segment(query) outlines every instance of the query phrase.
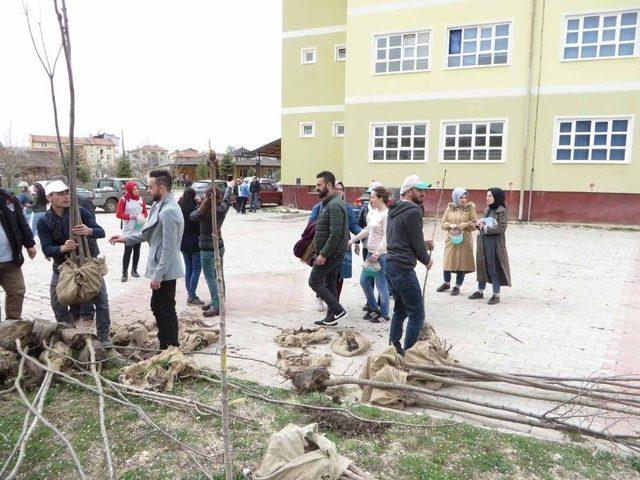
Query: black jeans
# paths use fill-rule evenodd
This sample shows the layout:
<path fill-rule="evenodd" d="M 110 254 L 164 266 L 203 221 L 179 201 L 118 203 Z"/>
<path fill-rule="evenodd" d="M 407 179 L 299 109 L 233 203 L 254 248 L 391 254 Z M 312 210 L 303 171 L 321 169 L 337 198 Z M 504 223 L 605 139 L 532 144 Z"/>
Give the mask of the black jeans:
<path fill-rule="evenodd" d="M 132 272 L 137 272 L 138 262 L 139 262 L 141 243 L 131 246 L 125 246 L 123 258 L 123 277 L 127 274 L 132 252 L 133 252 Z"/>
<path fill-rule="evenodd" d="M 344 254 L 328 258 L 324 265 L 320 265 L 314 264 L 310 274 L 308 283 L 310 287 L 327 305 L 327 316 L 340 312 L 343 308 L 338 301 L 337 284 L 339 276 L 341 272 L 342 262 L 344 258 Z"/>
<path fill-rule="evenodd" d="M 239 203 L 239 207 L 238 209 L 240 213 L 245 214 L 246 214 L 246 206 L 248 198 L 249 197 L 244 197 L 240 196 L 242 197 L 238 197 Z"/>
<path fill-rule="evenodd" d="M 175 305 L 176 284 L 176 280 L 162 281 L 159 289 L 152 291 L 151 302 L 151 309 L 155 318 L 158 329 L 158 337 L 160 349 L 165 349 L 169 346 L 179 346 L 178 335 L 178 323 Z"/>

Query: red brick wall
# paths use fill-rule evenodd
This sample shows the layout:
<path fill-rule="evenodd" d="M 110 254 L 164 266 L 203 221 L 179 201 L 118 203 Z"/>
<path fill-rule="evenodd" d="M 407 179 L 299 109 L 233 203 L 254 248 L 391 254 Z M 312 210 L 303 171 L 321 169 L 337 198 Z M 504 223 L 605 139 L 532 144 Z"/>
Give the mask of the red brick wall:
<path fill-rule="evenodd" d="M 640 194 L 573 192 L 549 192 L 537 191 L 533 193 L 530 219 L 533 221 L 550 222 L 590 223 L 629 225 L 640 225 Z M 313 186 L 283 185 L 283 204 L 292 205 L 300 209 L 310 210 L 319 200 Z M 426 192 L 424 206 L 426 216 L 431 217 L 435 215 L 440 192 L 437 188 L 432 188 Z M 506 203 L 512 220 L 517 219 L 519 203 L 519 191 L 506 191 Z M 485 207 L 486 190 L 469 190 L 469 198 L 476 204 L 479 214 Z M 346 199 L 350 204 L 363 193 L 365 187 L 346 187 Z M 440 215 L 451 200 L 452 189 L 445 189 L 442 195 Z M 529 196 L 526 192 L 524 200 L 524 219 L 527 219 Z"/>

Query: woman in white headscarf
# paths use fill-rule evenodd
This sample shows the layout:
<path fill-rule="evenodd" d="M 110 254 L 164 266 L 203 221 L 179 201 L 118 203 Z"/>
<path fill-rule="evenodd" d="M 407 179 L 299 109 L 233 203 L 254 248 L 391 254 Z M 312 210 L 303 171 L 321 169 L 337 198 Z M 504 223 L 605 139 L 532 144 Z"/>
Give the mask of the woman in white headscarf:
<path fill-rule="evenodd" d="M 457 187 L 452 194 L 452 201 L 445 210 L 442 220 L 442 227 L 448 234 L 445 244 L 444 259 L 444 282 L 436 291 L 443 292 L 451 290 L 451 296 L 459 295 L 466 273 L 475 272 L 475 267 L 472 236 L 472 232 L 475 231 L 477 218 L 474 204 L 468 200 L 468 192 L 463 188 Z M 455 286 L 451 289 L 451 278 L 454 271 L 456 275 Z"/>

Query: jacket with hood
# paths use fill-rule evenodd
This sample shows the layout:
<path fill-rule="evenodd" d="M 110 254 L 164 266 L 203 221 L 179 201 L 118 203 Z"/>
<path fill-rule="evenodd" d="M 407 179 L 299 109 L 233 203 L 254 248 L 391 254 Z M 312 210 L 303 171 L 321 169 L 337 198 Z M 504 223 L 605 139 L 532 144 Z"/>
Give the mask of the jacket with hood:
<path fill-rule="evenodd" d="M 387 225 L 387 243 L 388 261 L 400 267 L 412 269 L 416 267 L 418 260 L 426 266 L 430 260 L 430 256 L 424 243 L 422 211 L 418 205 L 410 201 L 402 201 L 394 205 L 390 206 L 389 211 Z"/>
<path fill-rule="evenodd" d="M 24 262 L 24 257 L 22 253 L 22 247 L 29 248 L 35 246 L 33 234 L 25 217 L 20 201 L 9 191 L 5 189 L 0 189 L 0 225 L 4 230 L 12 251 L 12 263 L 19 268 Z"/>

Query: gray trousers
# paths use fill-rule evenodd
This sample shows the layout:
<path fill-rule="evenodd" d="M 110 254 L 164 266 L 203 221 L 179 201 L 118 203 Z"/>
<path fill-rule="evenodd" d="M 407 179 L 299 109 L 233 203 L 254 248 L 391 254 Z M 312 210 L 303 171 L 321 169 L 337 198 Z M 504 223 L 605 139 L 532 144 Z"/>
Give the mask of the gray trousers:
<path fill-rule="evenodd" d="M 109 336 L 110 322 L 110 316 L 108 296 L 105 283 L 103 278 L 100 291 L 97 296 L 87 302 L 94 305 L 96 314 L 96 325 L 97 335 L 99 340 L 108 340 Z M 60 323 L 71 323 L 71 311 L 70 307 L 60 303 L 57 296 L 56 289 L 59 279 L 59 273 L 54 271 L 51 279 L 50 288 L 51 305 L 56 321 Z"/>

